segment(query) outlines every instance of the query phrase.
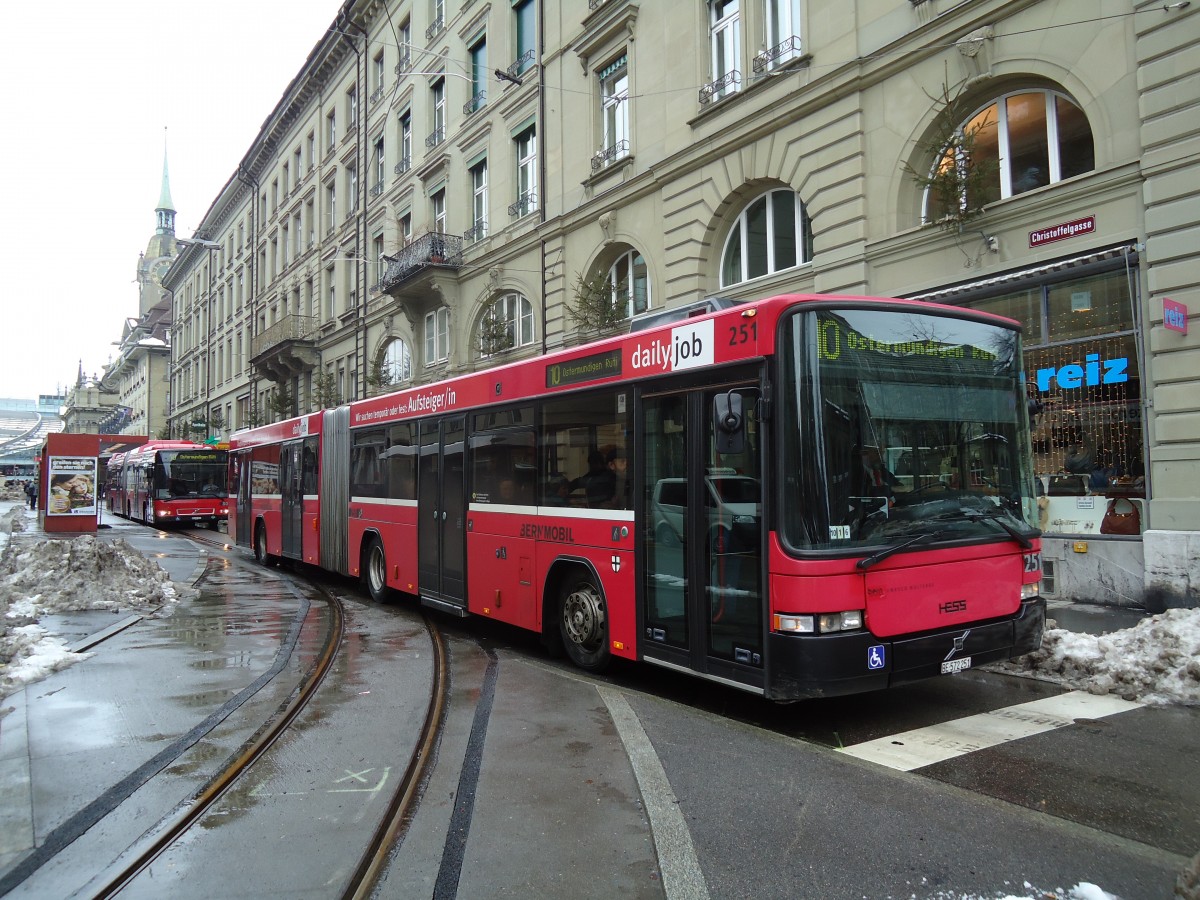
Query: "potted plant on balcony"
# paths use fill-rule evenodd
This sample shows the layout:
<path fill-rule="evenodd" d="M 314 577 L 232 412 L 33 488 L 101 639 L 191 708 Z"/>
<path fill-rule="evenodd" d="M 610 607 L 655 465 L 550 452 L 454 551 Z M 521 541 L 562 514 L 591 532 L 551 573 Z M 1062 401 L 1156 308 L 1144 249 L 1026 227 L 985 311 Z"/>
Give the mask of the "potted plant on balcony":
<path fill-rule="evenodd" d="M 482 356 L 487 357 L 509 350 L 514 346 L 514 336 L 509 322 L 500 315 L 497 305 L 493 303 L 487 310 L 481 318 L 478 333 L 479 349 Z"/>
<path fill-rule="evenodd" d="M 319 409 L 325 409 L 335 407 L 342 403 L 340 393 L 337 388 L 336 378 L 332 372 L 323 371 L 314 374 L 312 385 L 313 397 Z"/>
<path fill-rule="evenodd" d="M 438 264 L 445 262 L 445 255 L 446 251 L 444 238 L 441 234 L 431 233 L 430 252 L 429 259 L 431 263 Z"/>
<path fill-rule="evenodd" d="M 382 354 L 372 360 L 366 379 L 369 387 L 374 389 L 373 393 L 380 394 L 385 393 L 395 383 L 391 372 Z"/>
<path fill-rule="evenodd" d="M 269 409 L 280 419 L 286 419 L 295 414 L 296 405 L 295 398 L 290 394 L 285 386 L 280 386 L 271 393 L 267 402 Z"/>
<path fill-rule="evenodd" d="M 566 302 L 567 311 L 578 324 L 581 338 L 589 338 L 610 333 L 627 318 L 629 293 L 624 281 L 614 288 L 606 271 L 599 271 L 587 278 L 581 273 L 575 277 L 574 299 Z"/>
<path fill-rule="evenodd" d="M 981 157 L 977 145 L 986 130 L 995 129 L 995 122 L 979 118 L 964 125 L 972 109 L 965 97 L 967 85 L 964 81 L 955 89 L 944 81 L 939 98 L 928 95 L 940 108 L 929 137 L 916 143 L 918 166 L 934 160 L 930 169 L 920 170 L 905 162 L 902 168 L 928 197 L 924 224 L 952 232 L 962 233 L 970 221 L 982 215 L 985 204 L 994 191 L 999 165 L 998 160 L 989 156 Z"/>

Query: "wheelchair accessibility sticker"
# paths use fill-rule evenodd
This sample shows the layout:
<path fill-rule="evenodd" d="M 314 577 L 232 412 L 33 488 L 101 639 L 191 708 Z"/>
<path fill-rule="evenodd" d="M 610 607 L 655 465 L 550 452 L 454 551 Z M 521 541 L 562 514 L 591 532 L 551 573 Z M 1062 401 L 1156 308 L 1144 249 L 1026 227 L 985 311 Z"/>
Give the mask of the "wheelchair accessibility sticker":
<path fill-rule="evenodd" d="M 885 647 L 882 645 L 875 645 L 868 648 L 868 670 L 879 670 L 885 668 Z"/>

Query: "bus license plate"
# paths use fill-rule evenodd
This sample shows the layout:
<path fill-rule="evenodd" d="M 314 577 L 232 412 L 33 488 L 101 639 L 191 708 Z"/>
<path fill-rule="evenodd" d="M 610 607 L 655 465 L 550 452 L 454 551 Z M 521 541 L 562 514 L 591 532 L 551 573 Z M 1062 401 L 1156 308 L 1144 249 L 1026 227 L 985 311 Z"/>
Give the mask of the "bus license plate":
<path fill-rule="evenodd" d="M 965 658 L 955 659 L 944 661 L 941 665 L 941 674 L 952 674 L 966 670 L 970 668 L 972 661 L 970 656 Z"/>

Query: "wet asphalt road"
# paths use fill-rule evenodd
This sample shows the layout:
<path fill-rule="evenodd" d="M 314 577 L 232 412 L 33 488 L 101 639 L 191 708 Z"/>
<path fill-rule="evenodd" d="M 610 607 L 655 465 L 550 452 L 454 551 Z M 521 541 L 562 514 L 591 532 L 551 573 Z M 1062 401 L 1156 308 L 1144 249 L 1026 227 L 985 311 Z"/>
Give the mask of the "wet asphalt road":
<path fill-rule="evenodd" d="M 378 895 L 386 897 L 886 897 L 993 896 L 1091 881 L 1126 899 L 1169 897 L 1177 869 L 1200 848 L 1199 711 L 1144 708 L 1070 725 L 904 773 L 850 757 L 836 748 L 1062 693 L 1058 687 L 978 671 L 875 695 L 778 707 L 720 687 L 635 666 L 619 666 L 605 679 L 592 679 L 542 655 L 530 637 L 488 623 L 440 621 L 451 651 L 451 697 L 434 767 Z M 178 581 L 198 581 L 202 594 L 163 620 L 144 620 L 96 646 L 93 657 L 5 699 L 0 733 L 0 876 L 12 877 L 42 853 L 46 860 L 12 888 L 14 898 L 86 895 L 131 842 L 166 818 L 277 709 L 296 684 L 326 623 L 323 604 L 286 570 L 263 570 L 241 551 L 199 550 L 180 537 L 119 524 L 114 530 L 163 563 Z M 428 635 L 415 608 L 373 605 L 350 583 L 330 581 L 345 598 L 349 629 L 334 672 L 300 721 L 204 820 L 124 891 L 126 896 L 336 897 L 383 806 L 395 771 L 407 764 L 431 685 Z M 129 778 L 190 737 L 191 744 L 132 791 Z M 100 628 L 84 618 L 56 623 L 67 635 Z"/>

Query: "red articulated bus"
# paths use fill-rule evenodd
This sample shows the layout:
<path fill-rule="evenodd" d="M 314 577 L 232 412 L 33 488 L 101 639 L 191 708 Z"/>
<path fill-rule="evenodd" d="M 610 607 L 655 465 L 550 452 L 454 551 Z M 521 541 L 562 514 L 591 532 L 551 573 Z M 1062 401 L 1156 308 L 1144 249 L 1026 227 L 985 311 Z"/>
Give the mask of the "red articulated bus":
<path fill-rule="evenodd" d="M 128 451 L 114 454 L 107 463 L 105 489 L 107 508 L 112 513 L 150 525 L 205 524 L 215 529 L 227 518 L 229 505 L 226 481 L 228 466 L 226 450 L 188 441 L 151 441 Z"/>
<path fill-rule="evenodd" d="M 600 670 L 615 656 L 683 671 L 782 701 L 871 690 L 1018 656 L 1040 646 L 1046 607 L 1039 593 L 1041 556 L 1019 328 L 1014 321 L 960 308 L 877 298 L 792 295 L 743 304 L 527 360 L 373 398 L 233 435 L 230 486 L 236 485 L 235 539 L 266 563 L 285 557 L 362 579 L 377 601 L 397 590 L 448 614 L 485 616 L 538 632 L 585 670 Z"/>

